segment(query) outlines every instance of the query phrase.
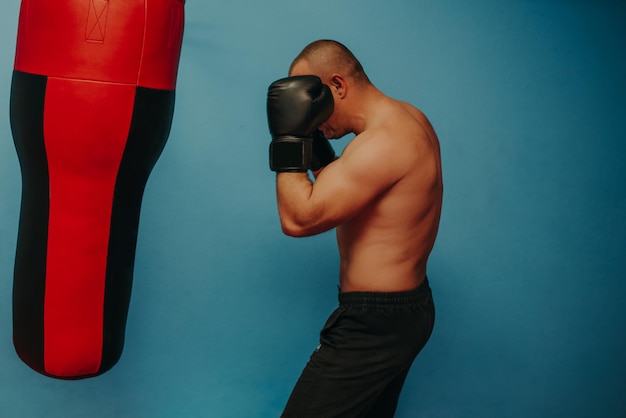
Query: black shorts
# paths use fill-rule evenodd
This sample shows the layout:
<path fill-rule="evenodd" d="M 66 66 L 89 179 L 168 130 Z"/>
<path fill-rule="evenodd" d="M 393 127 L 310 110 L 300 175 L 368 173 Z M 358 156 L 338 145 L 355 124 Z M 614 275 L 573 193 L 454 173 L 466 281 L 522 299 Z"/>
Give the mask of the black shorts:
<path fill-rule="evenodd" d="M 427 342 L 433 329 L 435 312 L 431 291 L 427 278 L 419 287 L 411 291 L 387 293 L 351 292 L 338 294 L 340 305 L 330 316 L 320 334 L 320 344 L 311 356 L 292 392 L 282 416 L 302 418 L 309 417 L 321 418 L 332 417 L 393 417 L 402 386 L 414 359 Z"/>

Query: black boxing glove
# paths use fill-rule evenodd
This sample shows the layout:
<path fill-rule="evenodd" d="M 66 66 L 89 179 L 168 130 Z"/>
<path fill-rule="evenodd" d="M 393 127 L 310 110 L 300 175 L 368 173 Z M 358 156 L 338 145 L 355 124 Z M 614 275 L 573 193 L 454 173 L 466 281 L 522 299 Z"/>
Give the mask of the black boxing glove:
<path fill-rule="evenodd" d="M 269 152 L 270 170 L 278 172 L 306 172 L 311 166 L 313 147 L 313 134 L 321 124 L 329 118 L 335 107 L 330 89 L 322 83 L 318 76 L 300 76 L 288 77 L 276 81 L 269 86 L 267 101 L 267 112 L 269 129 L 272 136 Z"/>
<path fill-rule="evenodd" d="M 316 171 L 328 165 L 336 159 L 336 155 L 329 141 L 321 131 L 317 130 L 313 133 L 312 156 L 310 170 Z"/>

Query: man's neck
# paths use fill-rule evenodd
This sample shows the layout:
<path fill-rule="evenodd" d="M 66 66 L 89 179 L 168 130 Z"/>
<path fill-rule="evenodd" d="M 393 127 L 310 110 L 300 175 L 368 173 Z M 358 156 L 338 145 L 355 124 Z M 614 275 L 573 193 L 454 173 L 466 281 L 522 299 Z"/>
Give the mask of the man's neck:
<path fill-rule="evenodd" d="M 380 109 L 380 103 L 384 101 L 386 97 L 382 92 L 372 85 L 369 86 L 355 94 L 351 99 L 352 101 L 351 106 L 353 110 L 350 113 L 352 132 L 357 135 L 365 131 L 372 122 L 376 123 L 376 115 Z"/>

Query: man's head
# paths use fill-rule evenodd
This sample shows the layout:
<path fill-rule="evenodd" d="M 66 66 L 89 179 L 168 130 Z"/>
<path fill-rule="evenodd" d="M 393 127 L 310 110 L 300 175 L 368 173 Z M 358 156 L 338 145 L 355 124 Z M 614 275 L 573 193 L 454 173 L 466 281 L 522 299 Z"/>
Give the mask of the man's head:
<path fill-rule="evenodd" d="M 331 40 L 317 40 L 306 46 L 290 65 L 289 76 L 304 75 L 318 75 L 324 84 L 330 87 L 335 103 L 335 112 L 320 128 L 328 138 L 339 138 L 350 132 L 352 128 L 349 123 L 350 103 L 349 91 L 353 97 L 356 92 L 372 85 L 358 60 L 348 48 L 339 42 Z"/>

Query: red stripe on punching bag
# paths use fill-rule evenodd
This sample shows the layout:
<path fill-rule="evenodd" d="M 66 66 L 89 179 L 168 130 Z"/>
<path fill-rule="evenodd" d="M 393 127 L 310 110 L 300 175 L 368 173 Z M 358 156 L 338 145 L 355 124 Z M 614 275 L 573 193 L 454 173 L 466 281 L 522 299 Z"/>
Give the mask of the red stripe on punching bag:
<path fill-rule="evenodd" d="M 115 182 L 126 143 L 132 116 L 135 86 L 49 78 L 44 109 L 44 136 L 49 169 L 50 187 L 50 203 L 44 315 L 44 361 L 46 373 L 57 376 L 76 376 L 94 374 L 99 370 L 102 353 L 104 292 L 111 211 Z"/>

